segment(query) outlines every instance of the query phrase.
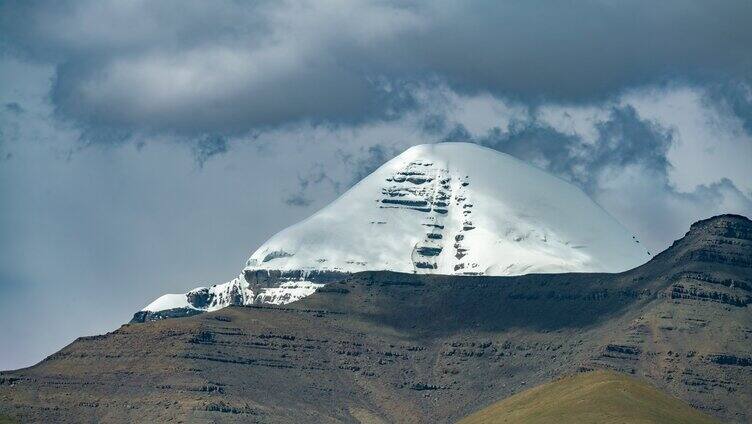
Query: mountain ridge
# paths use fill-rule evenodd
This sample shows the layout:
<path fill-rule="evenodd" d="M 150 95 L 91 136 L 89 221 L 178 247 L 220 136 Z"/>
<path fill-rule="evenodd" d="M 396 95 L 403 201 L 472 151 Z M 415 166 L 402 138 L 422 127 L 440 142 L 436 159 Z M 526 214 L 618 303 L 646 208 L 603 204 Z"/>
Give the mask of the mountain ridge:
<path fill-rule="evenodd" d="M 187 318 L 126 325 L 107 335 L 82 338 L 31 368 L 0 373 L 0 414 L 14 415 L 31 422 L 125 422 L 136 420 L 210 422 L 360 422 L 365 418 L 387 422 L 451 422 L 513 394 L 569 373 L 605 368 L 633 375 L 711 415 L 728 422 L 748 422 L 752 417 L 749 401 L 752 395 L 752 318 L 749 311 L 752 270 L 742 258 L 752 258 L 752 221 L 742 217 L 720 216 L 693 229 L 673 246 L 643 266 L 618 274 L 595 273 L 533 274 L 510 277 L 458 276 L 372 272 L 350 275 L 347 279 L 331 283 L 302 300 L 283 306 L 263 305 L 235 306 Z"/>

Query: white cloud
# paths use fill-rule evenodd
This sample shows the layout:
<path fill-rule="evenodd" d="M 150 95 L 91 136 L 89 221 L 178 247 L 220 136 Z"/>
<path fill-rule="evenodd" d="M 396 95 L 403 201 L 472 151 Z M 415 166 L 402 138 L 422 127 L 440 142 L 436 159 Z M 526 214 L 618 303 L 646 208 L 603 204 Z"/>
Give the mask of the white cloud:
<path fill-rule="evenodd" d="M 683 192 L 691 192 L 699 185 L 708 185 L 726 178 L 730 179 L 743 191 L 752 194 L 752 136 L 744 131 L 741 120 L 733 115 L 722 115 L 714 105 L 704 101 L 704 90 L 700 87 L 679 86 L 670 88 L 637 90 L 624 96 L 622 102 L 633 105 L 644 118 L 654 120 L 675 131 L 676 139 L 669 153 L 668 157 L 673 166 L 670 172 L 670 183 Z"/>

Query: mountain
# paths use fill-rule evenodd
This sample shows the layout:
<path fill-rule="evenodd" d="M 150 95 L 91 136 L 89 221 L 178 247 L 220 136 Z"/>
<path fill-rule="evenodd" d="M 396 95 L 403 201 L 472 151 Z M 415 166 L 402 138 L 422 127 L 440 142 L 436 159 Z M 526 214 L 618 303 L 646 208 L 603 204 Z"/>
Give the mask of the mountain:
<path fill-rule="evenodd" d="M 195 422 L 199 423 L 282 422 L 454 422 L 502 399 L 568 374 L 605 368 L 632 375 L 724 422 L 743 423 L 752 421 L 752 233 L 752 221 L 742 216 L 723 215 L 694 223 L 683 238 L 642 266 L 619 274 L 593 273 L 534 274 L 505 277 L 440 275 L 365 271 L 331 283 L 299 301 L 284 306 L 266 305 L 235 306 L 186 318 L 128 324 L 109 334 L 81 338 L 31 368 L 0 373 L 0 414 L 18 417 L 20 422 Z"/>
<path fill-rule="evenodd" d="M 307 219 L 276 234 L 253 253 L 238 277 L 227 283 L 195 289 L 186 294 L 167 294 L 148 305 L 135 317 L 136 321 L 216 310 L 229 305 L 285 304 L 311 294 L 320 286 L 354 272 L 384 270 L 417 274 L 496 275 L 518 275 L 531 273 L 578 272 L 621 272 L 644 263 L 651 257 L 636 238 L 574 185 L 503 153 L 468 143 L 442 143 L 415 146 L 386 163 L 326 207 Z"/>
<path fill-rule="evenodd" d="M 665 394 L 645 383 L 622 374 L 608 371 L 595 371 L 565 377 L 550 383 L 530 389 L 487 407 L 462 420 L 458 424 L 604 424 L 638 423 L 649 424 L 711 424 L 720 422 L 699 412 L 685 403 Z"/>

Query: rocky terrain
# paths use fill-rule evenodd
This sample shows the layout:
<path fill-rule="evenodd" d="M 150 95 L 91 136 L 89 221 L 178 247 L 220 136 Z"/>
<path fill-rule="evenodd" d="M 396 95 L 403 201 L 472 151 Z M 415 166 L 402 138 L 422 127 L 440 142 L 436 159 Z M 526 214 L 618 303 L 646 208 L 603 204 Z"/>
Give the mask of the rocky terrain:
<path fill-rule="evenodd" d="M 364 272 L 327 285 L 309 297 L 285 306 L 235 306 L 190 317 L 129 324 L 107 335 L 81 338 L 32 368 L 0 373 L 0 413 L 28 422 L 453 422 L 501 399 L 569 373 L 604 368 L 629 373 L 725 422 L 752 422 L 752 221 L 741 216 L 725 215 L 694 223 L 687 235 L 643 266 L 620 274 L 581 273 L 528 275 L 512 277 L 457 276 Z"/>

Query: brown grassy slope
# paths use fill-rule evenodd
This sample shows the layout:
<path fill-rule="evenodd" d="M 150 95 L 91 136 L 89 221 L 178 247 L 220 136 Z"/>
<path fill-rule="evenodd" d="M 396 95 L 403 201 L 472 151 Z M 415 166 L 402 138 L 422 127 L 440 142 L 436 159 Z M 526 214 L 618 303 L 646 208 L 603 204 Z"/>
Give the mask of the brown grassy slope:
<path fill-rule="evenodd" d="M 14 419 L 10 417 L 4 415 L 0 415 L 0 424 L 17 424 L 18 422 Z"/>
<path fill-rule="evenodd" d="M 528 390 L 498 402 L 461 420 L 461 424 L 525 423 L 530 424 L 555 423 L 560 424 L 575 423 L 579 424 L 598 423 L 659 423 L 663 424 L 678 423 L 718 423 L 715 419 L 699 412 L 680 400 L 665 394 L 645 383 L 620 373 L 602 370 L 569 376 Z"/>

